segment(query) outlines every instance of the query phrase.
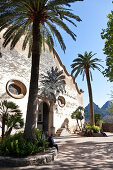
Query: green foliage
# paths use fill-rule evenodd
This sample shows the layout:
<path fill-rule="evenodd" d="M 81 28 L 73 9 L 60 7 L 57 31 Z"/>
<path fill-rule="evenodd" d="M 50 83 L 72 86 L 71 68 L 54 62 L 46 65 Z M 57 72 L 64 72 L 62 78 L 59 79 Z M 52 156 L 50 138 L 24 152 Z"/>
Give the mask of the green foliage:
<path fill-rule="evenodd" d="M 86 129 L 91 130 L 93 130 L 94 133 L 100 133 L 100 127 L 96 126 L 92 126 L 88 123 L 85 123 L 84 125 L 84 129 L 88 128 Z"/>
<path fill-rule="evenodd" d="M 73 64 L 71 66 L 72 70 L 71 74 L 75 76 L 73 77 L 76 78 L 79 74 L 83 76 L 83 81 L 85 76 L 86 76 L 88 89 L 89 94 L 90 110 L 90 121 L 92 122 L 90 122 L 93 126 L 94 124 L 94 116 L 93 101 L 91 84 L 90 79 L 93 80 L 92 77 L 91 69 L 94 70 L 96 69 L 101 72 L 101 71 L 100 67 L 104 67 L 100 64 L 98 63 L 102 61 L 101 60 L 97 58 L 92 59 L 94 58 L 92 57 L 96 54 L 92 54 L 92 52 L 89 52 L 89 54 L 86 50 L 84 54 L 85 55 L 79 54 L 78 53 L 78 58 L 77 58 L 73 60 Z"/>
<path fill-rule="evenodd" d="M 11 134 L 12 129 L 19 129 L 23 127 L 24 126 L 24 122 L 22 118 L 22 114 L 21 111 L 20 111 L 18 106 L 13 102 L 8 101 L 4 100 L 5 101 L 1 101 L 0 104 L 0 120 L 2 124 L 2 137 L 3 139 L 4 135 L 6 136 Z"/>
<path fill-rule="evenodd" d="M 52 49 L 53 51 L 55 36 L 60 45 L 62 50 L 65 51 L 66 47 L 62 37 L 57 27 L 55 26 L 57 25 L 60 27 L 76 41 L 76 37 L 75 33 L 70 30 L 66 23 L 68 22 L 72 24 L 72 25 L 76 27 L 75 20 L 79 22 L 82 20 L 79 17 L 72 13 L 72 10 L 68 7 L 72 6 L 70 4 L 71 2 L 82 1 L 84 0 L 74 0 L 70 1 L 70 0 L 63 1 L 53 0 L 49 1 L 45 0 L 23 0 L 25 1 L 19 0 L 15 0 L 17 1 L 9 0 L 11 1 L 6 0 L 2 1 L 2 0 L 0 2 L 0 31 L 4 29 L 4 28 L 8 28 L 4 34 L 4 41 L 3 46 L 5 47 L 10 41 L 10 48 L 13 49 L 23 34 L 24 36 L 25 34 L 24 38 L 25 36 L 22 46 L 23 51 L 26 47 L 28 43 L 29 47 L 29 55 L 30 57 L 32 48 L 33 37 L 32 33 L 33 23 L 36 18 L 39 21 L 40 25 L 40 35 L 41 37 L 40 46 L 45 48 L 45 41 L 51 51 Z"/>
<path fill-rule="evenodd" d="M 95 70 L 96 69 L 99 71 L 101 71 L 100 67 L 104 67 L 98 63 L 102 61 L 101 60 L 97 58 L 94 58 L 93 60 L 93 56 L 97 53 L 93 54 L 91 53 L 93 52 L 89 52 L 88 54 L 87 50 L 84 54 L 85 55 L 79 54 L 78 53 L 78 58 L 77 58 L 73 60 L 73 64 L 71 65 L 72 71 L 71 73 L 74 74 L 75 79 L 79 74 L 82 75 L 83 75 L 83 81 L 84 79 L 85 74 L 87 77 L 86 72 L 86 70 L 89 70 L 90 76 L 92 81 L 92 76 L 91 69 Z"/>
<path fill-rule="evenodd" d="M 91 127 L 94 133 L 100 133 L 100 127 L 96 126 L 93 126 Z"/>
<path fill-rule="evenodd" d="M 83 112 L 84 114 L 84 108 L 81 106 L 80 106 L 72 113 L 71 117 L 72 119 L 76 119 L 77 121 L 78 126 L 81 131 L 82 128 L 82 119 L 84 119 Z M 79 119 L 81 123 L 81 128 L 78 121 Z"/>
<path fill-rule="evenodd" d="M 107 28 L 102 30 L 101 36 L 102 40 L 103 38 L 105 42 L 104 50 L 103 48 L 104 54 L 105 54 L 107 55 L 106 60 L 106 65 L 107 67 L 104 72 L 103 72 L 105 76 L 109 78 L 109 82 L 110 80 L 112 83 L 113 79 L 113 12 L 112 10 L 110 14 L 108 14 L 107 18 L 108 16 Z"/>
<path fill-rule="evenodd" d="M 41 135 L 42 133 L 41 131 L 37 129 L 36 132 L 37 141 L 34 142 L 25 140 L 23 137 L 23 133 L 20 133 L 22 132 L 16 134 L 12 136 L 4 137 L 2 141 L 0 143 L 0 155 L 5 156 L 20 157 L 24 157 L 29 155 L 33 155 L 41 151 L 43 151 L 48 147 L 48 143 L 47 139 L 41 139 Z"/>
<path fill-rule="evenodd" d="M 71 4 L 77 1 L 84 1 L 82 0 L 65 0 L 67 1 L 61 0 L 0 0 L 0 31 L 5 30 L 4 34 L 3 35 L 4 42 L 3 43 L 3 47 L 6 47 L 9 43 L 10 45 L 10 49 L 13 49 L 21 38 L 22 36 L 23 38 L 22 49 L 25 50 L 27 46 L 28 48 L 29 46 L 29 52 L 28 57 L 32 56 L 31 78 L 30 83 L 28 104 L 27 113 L 24 135 L 27 139 L 34 139 L 35 141 L 35 126 L 34 122 L 36 122 L 36 115 L 35 113 L 37 108 L 38 96 L 38 89 L 39 69 L 40 61 L 41 49 L 45 49 L 45 44 L 47 44 L 49 48 L 49 50 L 54 52 L 55 53 L 54 47 L 57 41 L 62 49 L 65 53 L 66 47 L 66 46 L 59 30 L 63 30 L 74 40 L 76 40 L 76 36 L 74 32 L 67 25 L 67 23 L 71 23 L 76 28 L 75 21 L 80 22 L 81 20 L 79 17 L 72 13 Z M 30 119 L 31 115 L 32 117 L 32 122 Z"/>
<path fill-rule="evenodd" d="M 82 120 L 84 117 L 82 112 L 84 112 L 84 108 L 80 106 L 72 113 L 71 118 L 73 119 Z"/>
<path fill-rule="evenodd" d="M 95 123 L 96 125 L 96 123 L 101 121 L 101 114 L 97 113 L 94 113 Z"/>

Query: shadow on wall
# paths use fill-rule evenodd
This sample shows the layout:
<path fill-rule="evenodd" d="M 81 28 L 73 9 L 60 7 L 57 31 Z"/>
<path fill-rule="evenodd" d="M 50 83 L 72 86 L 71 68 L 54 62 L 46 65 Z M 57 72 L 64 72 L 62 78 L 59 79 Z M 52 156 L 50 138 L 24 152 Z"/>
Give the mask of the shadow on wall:
<path fill-rule="evenodd" d="M 5 93 L 4 93 L 0 96 L 0 100 L 6 100 L 10 98 L 10 97 L 7 93 L 6 91 Z"/>
<path fill-rule="evenodd" d="M 62 124 L 61 127 L 62 128 L 70 129 L 69 128 L 69 121 L 67 117 Z"/>

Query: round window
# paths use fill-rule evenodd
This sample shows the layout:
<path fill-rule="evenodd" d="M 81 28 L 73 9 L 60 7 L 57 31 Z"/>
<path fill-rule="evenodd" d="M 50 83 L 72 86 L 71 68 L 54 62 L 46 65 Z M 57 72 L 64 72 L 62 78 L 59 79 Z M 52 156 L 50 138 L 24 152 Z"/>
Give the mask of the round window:
<path fill-rule="evenodd" d="M 58 103 L 60 107 L 64 107 L 65 105 L 65 98 L 61 96 L 59 96 L 58 99 Z"/>
<path fill-rule="evenodd" d="M 18 80 L 11 80 L 7 82 L 6 86 L 6 90 L 9 95 L 14 98 L 19 99 L 23 98 L 26 94 L 27 90 L 26 91 L 26 86 L 21 82 Z"/>

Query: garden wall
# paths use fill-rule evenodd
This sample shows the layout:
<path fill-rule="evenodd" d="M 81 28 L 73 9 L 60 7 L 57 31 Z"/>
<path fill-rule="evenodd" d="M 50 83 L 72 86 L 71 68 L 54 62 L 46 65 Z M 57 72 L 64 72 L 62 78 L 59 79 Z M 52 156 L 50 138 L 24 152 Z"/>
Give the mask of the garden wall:
<path fill-rule="evenodd" d="M 113 132 L 113 124 L 109 123 L 103 123 L 102 125 L 103 131 L 108 132 Z"/>

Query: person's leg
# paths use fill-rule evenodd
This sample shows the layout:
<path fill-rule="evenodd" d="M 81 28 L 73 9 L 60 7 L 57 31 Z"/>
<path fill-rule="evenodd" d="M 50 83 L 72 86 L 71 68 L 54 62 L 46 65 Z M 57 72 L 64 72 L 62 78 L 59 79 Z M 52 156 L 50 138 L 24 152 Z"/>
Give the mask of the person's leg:
<path fill-rule="evenodd" d="M 58 152 L 58 145 L 57 144 L 53 144 L 53 145 L 57 150 Z"/>

